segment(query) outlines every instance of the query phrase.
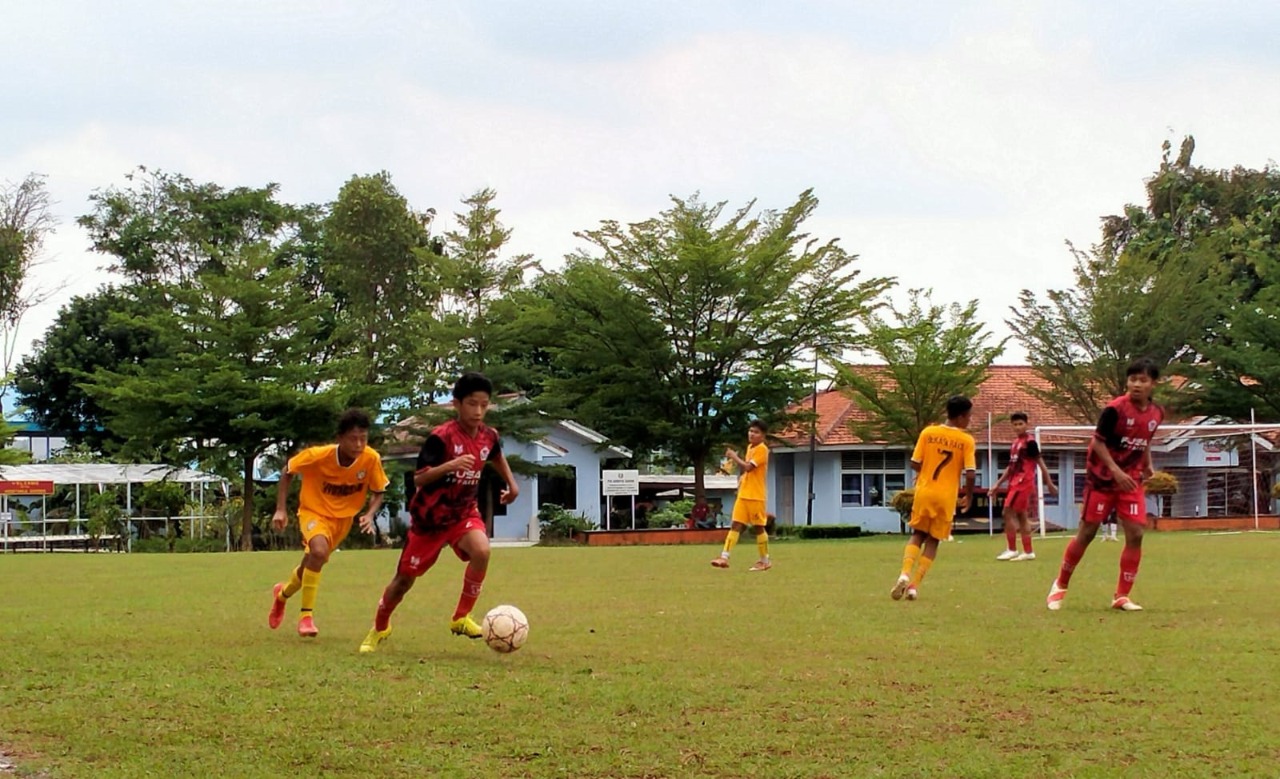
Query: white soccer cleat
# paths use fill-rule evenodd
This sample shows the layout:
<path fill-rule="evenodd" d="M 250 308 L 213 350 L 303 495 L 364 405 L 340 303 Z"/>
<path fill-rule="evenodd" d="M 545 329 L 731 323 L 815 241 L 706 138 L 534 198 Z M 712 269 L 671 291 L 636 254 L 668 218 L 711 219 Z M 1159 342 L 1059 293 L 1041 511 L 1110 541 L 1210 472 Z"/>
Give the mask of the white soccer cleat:
<path fill-rule="evenodd" d="M 1015 550 L 1006 550 L 1000 554 L 995 558 L 999 561 L 1006 561 L 1013 560 L 1019 556 L 1019 553 Z"/>
<path fill-rule="evenodd" d="M 1067 592 L 1066 588 L 1060 588 L 1055 578 L 1046 600 L 1046 605 L 1049 610 L 1060 610 L 1063 601 Z"/>
<path fill-rule="evenodd" d="M 1037 559 L 1034 552 L 1026 552 L 1019 554 L 1010 561 L 1029 561 Z"/>
<path fill-rule="evenodd" d="M 1111 607 L 1116 610 L 1129 611 L 1140 611 L 1144 609 L 1126 596 L 1121 596 L 1114 599 Z"/>
<path fill-rule="evenodd" d="M 891 598 L 895 600 L 900 600 L 908 590 L 910 579 L 906 574 L 900 576 L 891 591 Z"/>
<path fill-rule="evenodd" d="M 912 601 L 916 600 L 918 597 L 918 592 L 916 588 L 909 586 L 906 591 L 905 596 L 907 600 Z"/>

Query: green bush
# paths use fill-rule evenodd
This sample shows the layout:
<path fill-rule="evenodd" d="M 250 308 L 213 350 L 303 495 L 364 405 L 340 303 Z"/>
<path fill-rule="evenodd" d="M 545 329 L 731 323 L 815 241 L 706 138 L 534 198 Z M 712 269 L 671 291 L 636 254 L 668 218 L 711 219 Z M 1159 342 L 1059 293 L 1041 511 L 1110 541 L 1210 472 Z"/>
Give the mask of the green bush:
<path fill-rule="evenodd" d="M 216 538 L 196 538 L 185 537 L 174 540 L 174 551 L 178 553 L 221 552 L 226 552 L 226 543 L 224 539 Z"/>
<path fill-rule="evenodd" d="M 781 537 L 789 537 L 808 540 L 823 539 L 857 538 L 863 535 L 861 526 L 836 525 L 790 526 L 778 525 L 775 529 L 775 534 Z"/>
<path fill-rule="evenodd" d="M 648 528 L 661 528 L 682 527 L 686 525 L 694 504 L 693 499 L 683 499 L 666 504 L 661 510 L 649 514 L 647 518 Z"/>
<path fill-rule="evenodd" d="M 149 538 L 140 538 L 133 541 L 131 547 L 132 553 L 166 553 L 170 551 L 168 538 L 160 536 L 153 536 Z"/>
<path fill-rule="evenodd" d="M 537 513 L 540 527 L 540 544 L 549 544 L 562 543 L 572 540 L 574 533 L 594 530 L 597 526 L 581 515 L 571 512 L 556 504 L 547 503 L 542 505 Z"/>

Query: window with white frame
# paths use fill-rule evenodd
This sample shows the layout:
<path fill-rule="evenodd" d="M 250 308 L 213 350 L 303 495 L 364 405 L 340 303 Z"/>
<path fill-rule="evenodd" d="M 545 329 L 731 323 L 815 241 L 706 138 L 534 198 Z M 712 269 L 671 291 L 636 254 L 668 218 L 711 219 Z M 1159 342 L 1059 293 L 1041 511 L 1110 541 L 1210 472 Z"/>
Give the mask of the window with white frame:
<path fill-rule="evenodd" d="M 907 452 L 900 450 L 874 450 L 870 451 L 847 451 L 842 453 L 841 484 L 841 507 L 868 507 L 887 506 L 892 495 L 906 488 L 906 470 Z"/>

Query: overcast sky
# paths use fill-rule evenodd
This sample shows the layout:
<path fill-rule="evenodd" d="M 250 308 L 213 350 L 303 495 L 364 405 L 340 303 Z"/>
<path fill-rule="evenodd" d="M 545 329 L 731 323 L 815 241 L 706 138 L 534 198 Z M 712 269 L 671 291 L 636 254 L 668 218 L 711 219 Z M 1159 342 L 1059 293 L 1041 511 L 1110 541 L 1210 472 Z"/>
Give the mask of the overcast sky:
<path fill-rule="evenodd" d="M 572 233 L 605 219 L 638 220 L 654 215 L 675 195 L 782 209 L 810 186 L 822 202 L 810 230 L 817 238 L 838 238 L 867 274 L 896 276 L 902 288 L 933 287 L 936 302 L 980 300 L 980 312 L 999 336 L 1020 289 L 1060 288 L 1072 282 L 1066 240 L 1085 248 L 1097 240 L 1099 218 L 1143 199 L 1143 184 L 1159 164 L 1161 142 L 1194 134 L 1200 165 L 1262 167 L 1277 158 L 1280 122 L 1280 4 L 1273 2 L 759 2 L 696 0 L 673 2 L 389 2 L 0 0 L 0 178 L 15 183 L 31 172 L 46 174 L 60 223 L 36 280 L 66 288 L 25 320 L 19 340 L 39 339 L 63 303 L 109 279 L 74 221 L 95 189 L 124 184 L 124 175 L 139 164 L 229 186 L 279 183 L 288 202 L 329 202 L 349 176 L 387 170 L 414 208 L 454 213 L 462 196 L 493 186 L 516 252 L 532 252 L 551 267 L 582 244 Z M 1023 358 L 1016 346 L 1001 363 Z"/>

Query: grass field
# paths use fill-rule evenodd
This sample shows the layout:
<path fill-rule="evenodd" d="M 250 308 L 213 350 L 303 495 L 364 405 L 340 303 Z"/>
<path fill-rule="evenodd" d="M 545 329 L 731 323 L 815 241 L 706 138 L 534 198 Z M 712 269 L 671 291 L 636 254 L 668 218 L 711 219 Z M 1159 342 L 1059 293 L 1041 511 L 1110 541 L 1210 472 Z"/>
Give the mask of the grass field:
<path fill-rule="evenodd" d="M 504 601 L 519 605 L 531 618 L 531 639 L 522 651 L 506 657 L 446 632 L 463 567 L 449 556 L 422 580 L 395 615 L 395 634 L 377 655 L 356 653 L 396 559 L 395 551 L 341 551 L 326 570 L 316 617 L 320 638 L 303 641 L 292 632 L 295 604 L 280 632 L 265 627 L 270 586 L 296 561 L 296 554 L 0 555 L 0 745 L 21 776 L 712 777 L 1140 777 L 1275 776 L 1280 773 L 1280 599 L 1275 594 L 1280 535 L 1151 534 L 1134 596 L 1148 611 L 1129 615 L 1108 610 L 1121 544 L 1095 543 L 1075 577 L 1064 611 L 1048 613 L 1043 601 L 1065 541 L 1042 540 L 1035 562 L 996 563 L 1001 539 L 973 538 L 945 545 L 916 603 L 889 600 L 903 545 L 900 537 L 774 544 L 774 571 L 746 573 L 755 549 L 744 543 L 728 572 L 710 568 L 711 547 L 496 549 L 479 612 Z"/>

